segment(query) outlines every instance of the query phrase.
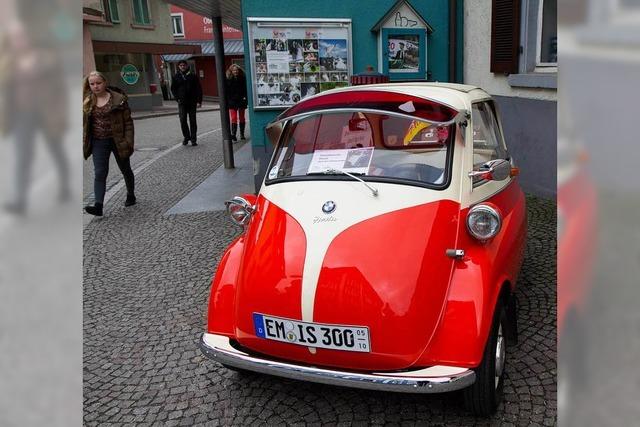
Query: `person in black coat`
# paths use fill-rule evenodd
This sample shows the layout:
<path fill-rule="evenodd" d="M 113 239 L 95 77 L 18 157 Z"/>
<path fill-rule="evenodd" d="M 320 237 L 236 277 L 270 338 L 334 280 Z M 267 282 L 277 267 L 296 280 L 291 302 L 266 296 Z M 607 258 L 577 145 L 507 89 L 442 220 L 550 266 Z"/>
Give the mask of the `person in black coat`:
<path fill-rule="evenodd" d="M 175 99 L 177 100 L 179 108 L 179 115 L 183 137 L 183 145 L 187 145 L 190 140 L 192 145 L 196 147 L 197 133 L 196 108 L 201 107 L 203 95 L 199 79 L 190 69 L 186 61 L 183 60 L 178 63 L 178 71 L 172 79 L 171 90 Z M 187 124 L 187 115 L 189 118 L 189 124 Z"/>
<path fill-rule="evenodd" d="M 241 140 L 245 140 L 245 111 L 248 105 L 247 98 L 246 76 L 241 67 L 236 64 L 232 64 L 226 71 L 226 89 L 227 103 L 230 115 L 232 128 L 232 133 L 231 138 L 233 142 L 237 141 L 237 136 L 238 124 L 240 129 L 240 136 Z"/>

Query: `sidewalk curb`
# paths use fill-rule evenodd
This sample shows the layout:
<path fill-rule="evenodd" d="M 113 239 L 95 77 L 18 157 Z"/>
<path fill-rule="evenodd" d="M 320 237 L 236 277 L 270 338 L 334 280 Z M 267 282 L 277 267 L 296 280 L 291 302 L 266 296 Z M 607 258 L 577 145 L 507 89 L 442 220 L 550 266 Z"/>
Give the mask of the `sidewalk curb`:
<path fill-rule="evenodd" d="M 178 115 L 178 111 L 171 111 L 173 112 L 150 113 L 137 116 L 134 114 L 132 114 L 132 120 L 140 120 L 149 118 L 169 116 Z M 218 107 L 212 107 L 208 108 L 201 108 L 196 111 L 198 112 L 205 112 L 218 111 L 221 109 Z"/>

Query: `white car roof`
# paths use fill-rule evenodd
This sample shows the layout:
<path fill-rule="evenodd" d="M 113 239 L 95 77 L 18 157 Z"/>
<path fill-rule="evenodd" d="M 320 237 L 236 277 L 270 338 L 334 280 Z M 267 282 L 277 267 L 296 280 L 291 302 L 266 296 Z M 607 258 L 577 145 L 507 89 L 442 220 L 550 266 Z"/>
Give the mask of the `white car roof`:
<path fill-rule="evenodd" d="M 351 86 L 324 92 L 317 95 L 318 97 L 328 93 L 365 90 L 375 90 L 406 94 L 432 100 L 442 104 L 448 105 L 457 110 L 469 109 L 472 102 L 479 99 L 491 98 L 489 94 L 483 90 L 475 86 L 449 83 L 423 82 L 409 82 L 405 83 L 390 83 L 380 84 Z"/>

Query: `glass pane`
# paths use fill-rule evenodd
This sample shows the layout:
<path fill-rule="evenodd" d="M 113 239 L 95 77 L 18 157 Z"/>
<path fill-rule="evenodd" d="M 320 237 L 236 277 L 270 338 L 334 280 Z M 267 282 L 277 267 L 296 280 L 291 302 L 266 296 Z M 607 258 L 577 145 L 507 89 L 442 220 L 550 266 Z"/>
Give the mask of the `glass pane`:
<path fill-rule="evenodd" d="M 493 110 L 487 103 L 478 103 L 473 105 L 472 110 L 473 134 L 473 170 L 479 170 L 483 164 L 491 160 L 500 159 L 506 159 L 506 154 L 501 140 L 499 137 L 500 133 Z M 476 177 L 474 183 L 481 181 L 481 179 Z"/>
<path fill-rule="evenodd" d="M 354 112 L 323 113 L 297 120 L 287 127 L 281 143 L 278 147 L 269 171 L 269 179 L 300 176 L 323 176 L 332 169 L 345 171 L 367 177 L 400 179 L 434 185 L 444 184 L 447 171 L 446 160 L 454 128 L 438 126 L 429 122 L 398 116 L 381 113 Z"/>
<path fill-rule="evenodd" d="M 174 35 L 181 35 L 183 34 L 182 25 L 182 21 L 180 16 L 174 16 L 172 17 L 173 25 L 173 29 Z"/>
<path fill-rule="evenodd" d="M 543 63 L 557 63 L 557 0 L 544 0 L 543 6 L 542 28 L 541 35 L 540 62 Z"/>
<path fill-rule="evenodd" d="M 393 73 L 404 72 L 414 73 L 419 71 L 419 65 L 420 61 L 419 54 L 419 49 L 420 39 L 419 35 L 395 34 L 390 34 L 388 40 L 388 51 L 389 71 Z"/>

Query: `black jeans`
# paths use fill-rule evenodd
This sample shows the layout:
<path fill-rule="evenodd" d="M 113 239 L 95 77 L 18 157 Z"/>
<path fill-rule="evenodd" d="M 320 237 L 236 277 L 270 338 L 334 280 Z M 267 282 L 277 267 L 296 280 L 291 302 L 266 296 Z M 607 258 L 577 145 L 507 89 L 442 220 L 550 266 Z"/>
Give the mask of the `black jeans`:
<path fill-rule="evenodd" d="M 112 138 L 106 139 L 94 139 L 92 141 L 92 152 L 94 167 L 94 188 L 95 202 L 103 205 L 106 188 L 106 181 L 109 170 L 109 161 L 112 151 L 118 165 L 124 177 L 128 195 L 134 195 L 134 175 L 130 165 L 130 158 L 123 159 L 118 155 L 114 140 Z"/>
<path fill-rule="evenodd" d="M 195 142 L 197 139 L 197 132 L 196 113 L 197 107 L 195 103 L 193 104 L 181 102 L 179 105 L 179 115 L 182 132 L 183 136 L 185 140 L 190 140 Z M 189 124 L 187 124 L 187 115 L 189 119 Z"/>
<path fill-rule="evenodd" d="M 27 195 L 30 181 L 31 169 L 34 157 L 34 149 L 36 136 L 39 128 L 42 127 L 43 118 L 34 113 L 29 113 L 25 112 L 17 115 L 17 122 L 15 125 L 15 139 L 16 155 L 17 159 L 15 173 L 15 203 L 19 206 L 25 206 L 27 201 Z M 60 185 L 60 196 L 62 200 L 70 195 L 69 183 L 69 171 L 67 159 L 65 155 L 63 142 L 60 137 L 51 135 L 44 132 L 44 139 L 52 157 L 59 175 Z"/>

